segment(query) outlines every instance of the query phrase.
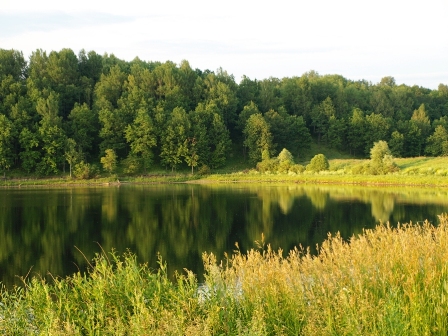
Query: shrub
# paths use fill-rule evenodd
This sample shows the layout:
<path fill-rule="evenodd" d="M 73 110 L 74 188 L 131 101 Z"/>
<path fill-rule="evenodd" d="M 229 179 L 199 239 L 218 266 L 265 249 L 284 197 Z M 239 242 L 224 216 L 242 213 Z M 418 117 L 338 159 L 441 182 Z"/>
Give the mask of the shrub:
<path fill-rule="evenodd" d="M 99 172 L 99 170 L 97 166 L 93 164 L 86 163 L 82 161 L 77 164 L 74 165 L 73 172 L 72 172 L 75 177 L 79 179 L 90 179 L 98 176 Z"/>
<path fill-rule="evenodd" d="M 272 172 L 276 172 L 278 169 L 279 163 L 277 158 L 273 158 L 275 159 L 270 159 L 264 160 L 261 162 L 257 163 L 257 167 L 256 168 L 259 172 L 263 173 L 268 171 Z"/>
<path fill-rule="evenodd" d="M 330 169 L 329 168 L 329 164 L 328 160 L 325 156 L 324 154 L 317 154 L 311 159 L 310 164 L 307 165 L 306 168 L 307 171 L 311 171 L 318 172 L 326 170 Z"/>
<path fill-rule="evenodd" d="M 142 167 L 142 163 L 140 159 L 134 156 L 130 156 L 125 159 L 121 161 L 121 163 L 123 167 L 123 172 L 127 174 L 134 174 L 140 171 Z"/>
<path fill-rule="evenodd" d="M 292 165 L 289 169 L 289 172 L 296 173 L 301 173 L 305 171 L 305 167 L 303 165 L 297 164 Z"/>
<path fill-rule="evenodd" d="M 369 169 L 368 170 L 370 174 L 377 175 L 386 174 L 392 172 L 398 171 L 399 170 L 398 166 L 394 163 L 393 157 L 386 141 L 379 141 L 374 143 L 374 146 L 370 149 L 371 157 L 371 161 L 369 165 Z"/>
<path fill-rule="evenodd" d="M 198 174 L 202 176 L 205 175 L 209 175 L 211 172 L 210 167 L 204 164 L 199 168 L 198 173 Z"/>

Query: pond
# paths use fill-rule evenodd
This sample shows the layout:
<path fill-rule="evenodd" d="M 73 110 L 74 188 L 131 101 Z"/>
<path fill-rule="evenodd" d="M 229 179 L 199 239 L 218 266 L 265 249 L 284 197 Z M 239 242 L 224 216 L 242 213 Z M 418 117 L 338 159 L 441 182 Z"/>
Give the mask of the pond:
<path fill-rule="evenodd" d="M 153 268 L 157 267 L 158 254 L 167 263 L 169 272 L 183 272 L 184 268 L 191 270 L 201 279 L 203 273 L 202 256 L 203 252 L 213 252 L 219 260 L 236 249 L 236 242 L 242 252 L 254 247 L 262 238 L 275 249 L 281 248 L 287 251 L 298 245 L 311 248 L 311 252 L 316 253 L 316 244 L 320 244 L 330 233 L 340 232 L 346 240 L 366 228 L 374 228 L 380 221 L 392 223 L 428 220 L 437 225 L 439 214 L 448 212 L 448 189 L 437 189 L 389 188 L 293 185 L 289 186 L 229 184 L 223 185 L 162 184 L 158 185 L 123 185 L 116 186 L 62 188 L 0 189 L 0 279 L 7 287 L 21 283 L 20 277 L 28 274 L 45 276 L 50 273 L 54 276 L 64 276 L 79 270 L 83 271 L 96 253 L 115 251 L 122 253 L 128 249 L 137 254 L 139 261 L 148 263 Z"/>

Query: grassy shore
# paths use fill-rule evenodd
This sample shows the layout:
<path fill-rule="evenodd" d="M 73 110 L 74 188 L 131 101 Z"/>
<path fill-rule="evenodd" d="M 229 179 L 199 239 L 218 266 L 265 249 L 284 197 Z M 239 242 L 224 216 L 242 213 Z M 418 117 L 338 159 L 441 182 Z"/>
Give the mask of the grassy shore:
<path fill-rule="evenodd" d="M 373 185 L 433 186 L 448 187 L 448 157 L 419 157 L 413 158 L 394 159 L 400 170 L 386 175 L 353 174 L 357 167 L 367 164 L 368 160 L 352 159 L 342 159 L 338 158 L 329 160 L 331 169 L 317 173 L 310 172 L 282 174 L 272 173 L 261 173 L 253 169 L 243 169 L 241 163 L 217 171 L 207 176 L 203 176 L 196 174 L 191 174 L 189 170 L 174 172 L 168 172 L 160 169 L 141 176 L 134 176 L 116 175 L 86 180 L 76 179 L 65 176 L 57 176 L 50 178 L 27 177 L 16 174 L 7 179 L 0 179 L 0 187 L 11 187 L 26 186 L 30 187 L 43 186 L 110 185 L 115 185 L 123 183 L 179 183 L 183 182 L 210 183 L 244 182 L 253 183 L 289 183 L 334 184 Z"/>
<path fill-rule="evenodd" d="M 212 254 L 204 254 L 205 282 L 199 285 L 195 275 L 187 271 L 174 282 L 169 280 L 166 265 L 162 262 L 156 271 L 139 264 L 133 254 L 128 253 L 120 257 L 113 253 L 98 255 L 93 261 L 88 274 L 76 274 L 62 279 L 55 277 L 50 283 L 37 277 L 23 279 L 24 287 L 7 290 L 3 288 L 0 293 L 0 334 L 9 335 L 193 335 L 447 335 L 448 329 L 448 216 L 441 216 L 439 226 L 406 224 L 393 228 L 384 224 L 344 242 L 338 235 L 330 237 L 321 245 L 317 256 L 310 255 L 306 250 L 295 249 L 286 254 L 259 243 L 259 247 L 243 253 L 237 249 L 233 255 L 219 262 Z"/>
<path fill-rule="evenodd" d="M 262 174 L 254 169 L 230 173 L 213 174 L 196 182 L 209 182 L 224 183 L 228 182 L 285 183 L 336 184 L 371 185 L 392 185 L 415 186 L 431 186 L 448 187 L 448 157 L 431 158 L 425 157 L 419 157 L 417 158 L 395 159 L 395 161 L 399 167 L 399 171 L 383 175 L 354 174 L 353 172 L 356 168 L 365 164 L 369 160 L 345 159 L 335 159 L 329 160 L 330 164 L 330 169 L 319 173 L 309 172 L 286 174 L 266 173 Z"/>

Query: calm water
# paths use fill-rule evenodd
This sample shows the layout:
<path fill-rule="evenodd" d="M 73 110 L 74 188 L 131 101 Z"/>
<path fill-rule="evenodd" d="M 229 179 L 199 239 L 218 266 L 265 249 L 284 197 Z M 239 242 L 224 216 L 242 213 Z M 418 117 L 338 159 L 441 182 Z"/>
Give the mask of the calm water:
<path fill-rule="evenodd" d="M 147 262 L 155 269 L 158 252 L 166 262 L 171 272 L 185 268 L 192 270 L 201 277 L 203 271 L 201 258 L 202 252 L 214 252 L 219 258 L 235 249 L 235 242 L 243 252 L 255 246 L 254 242 L 261 239 L 262 234 L 273 247 L 288 250 L 298 245 L 309 246 L 315 252 L 315 246 L 326 238 L 328 232 L 340 232 L 342 236 L 348 238 L 354 234 L 361 233 L 363 228 L 372 228 L 380 221 L 401 222 L 429 220 L 437 225 L 437 215 L 448 211 L 448 189 L 387 189 L 308 186 L 204 185 L 181 185 L 145 186 L 139 185 L 125 185 L 110 187 L 55 189 L 0 189 L 0 281 L 9 286 L 20 283 L 18 277 L 28 273 L 45 275 L 49 272 L 55 276 L 63 276 L 85 268 L 87 263 L 80 251 L 90 260 L 95 254 L 101 252 L 100 246 L 106 251 L 116 250 L 122 252 L 128 249 L 136 253 L 140 262 Z"/>

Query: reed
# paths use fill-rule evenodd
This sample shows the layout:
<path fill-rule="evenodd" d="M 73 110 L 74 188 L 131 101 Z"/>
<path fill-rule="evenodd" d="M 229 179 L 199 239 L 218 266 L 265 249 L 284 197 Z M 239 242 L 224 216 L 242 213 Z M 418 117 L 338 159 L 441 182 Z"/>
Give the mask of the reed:
<path fill-rule="evenodd" d="M 448 335 L 448 215 L 440 215 L 440 224 L 398 224 L 395 228 L 383 223 L 346 241 L 337 234 L 331 235 L 319 246 L 317 255 L 312 255 L 305 249 L 297 248 L 286 253 L 280 250 L 274 251 L 262 241 L 253 249 L 244 253 L 237 248 L 232 255 L 219 262 L 213 254 L 203 254 L 205 269 L 204 283 L 198 284 L 195 275 L 187 271 L 176 276 L 176 281 L 169 280 L 166 264 L 160 260 L 158 270 L 152 270 L 138 263 L 134 254 L 129 252 L 120 257 L 114 252 L 96 255 L 88 274 L 77 273 L 65 278 L 54 278 L 51 282 L 38 277 L 24 280 L 24 287 L 0 290 L 0 334 L 13 335 L 35 334 L 40 335 L 317 335 Z"/>

